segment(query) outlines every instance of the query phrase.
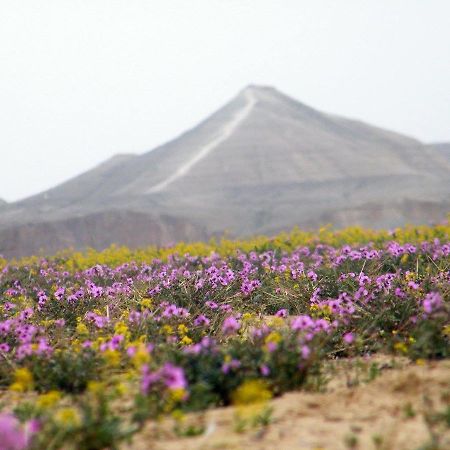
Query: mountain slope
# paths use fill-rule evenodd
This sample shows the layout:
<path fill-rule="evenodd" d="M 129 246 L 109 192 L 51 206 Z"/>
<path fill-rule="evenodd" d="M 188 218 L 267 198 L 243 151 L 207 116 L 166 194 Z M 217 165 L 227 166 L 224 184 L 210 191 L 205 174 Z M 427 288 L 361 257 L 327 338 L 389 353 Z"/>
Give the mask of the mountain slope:
<path fill-rule="evenodd" d="M 442 155 L 450 162 L 450 142 L 444 142 L 442 143 L 438 143 L 432 144 L 428 147 L 434 148 L 433 149 L 438 151 Z"/>
<path fill-rule="evenodd" d="M 59 224 L 76 221 L 77 226 L 72 229 L 71 246 L 82 247 L 88 245 L 103 247 L 109 242 L 126 242 L 118 224 L 106 238 L 93 224 L 95 217 L 113 212 L 124 220 L 125 212 L 141 214 L 148 217 L 149 223 L 165 227 L 161 217 L 188 224 L 185 228 L 167 229 L 173 240 L 198 238 L 228 231 L 233 235 L 240 236 L 255 233 L 272 233 L 295 225 L 310 227 L 330 222 L 342 226 L 356 223 L 378 227 L 390 227 L 409 222 L 418 223 L 441 219 L 450 208 L 450 161 L 433 146 L 427 146 L 414 139 L 356 121 L 321 112 L 294 100 L 270 87 L 248 86 L 226 105 L 197 126 L 170 142 L 142 155 L 121 155 L 53 189 L 7 207 L 0 218 L 0 253 L 5 252 L 6 233 L 22 225 L 48 227 L 54 237 L 52 249 L 65 246 L 67 240 L 59 242 Z M 88 216 L 92 230 L 90 241 L 78 231 Z M 135 234 L 136 246 L 143 229 L 130 230 L 129 225 L 127 231 Z M 154 243 L 167 242 L 168 236 L 154 235 Z M 17 253 L 23 254 L 29 247 L 31 252 L 37 250 L 30 242 Z M 13 255 L 20 246 L 9 244 L 8 253 Z M 200 233 L 193 232 L 197 226 L 204 227 Z"/>

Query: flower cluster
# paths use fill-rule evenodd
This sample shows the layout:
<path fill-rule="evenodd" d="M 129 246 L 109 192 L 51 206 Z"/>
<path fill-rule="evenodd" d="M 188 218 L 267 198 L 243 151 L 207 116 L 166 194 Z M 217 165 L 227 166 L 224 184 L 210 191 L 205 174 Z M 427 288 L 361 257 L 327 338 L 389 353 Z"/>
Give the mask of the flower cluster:
<path fill-rule="evenodd" d="M 0 275 L 0 386 L 16 399 L 16 414 L 3 413 L 0 422 L 12 444 L 8 448 L 25 448 L 31 442 L 43 449 L 50 441 L 55 448 L 71 442 L 82 448 L 112 447 L 141 428 L 145 421 L 176 410 L 200 410 L 211 406 L 236 403 L 238 399 L 261 395 L 265 399 L 302 386 L 311 378 L 320 374 L 320 367 L 327 358 L 363 355 L 377 351 L 399 353 L 414 359 L 447 357 L 449 352 L 450 245 L 442 227 L 408 234 L 408 230 L 397 230 L 398 241 L 390 234 L 355 231 L 353 236 L 322 230 L 317 237 L 299 232 L 269 240 L 236 243 L 233 249 L 228 240 L 214 248 L 200 246 L 198 252 L 177 253 L 173 248 L 146 260 L 143 253 L 121 250 L 98 253 L 89 252 L 81 259 L 80 254 L 2 263 Z M 121 417 L 111 406 L 125 397 L 133 399 L 129 408 Z M 98 259 L 91 267 L 83 267 L 96 254 Z M 361 244 L 352 246 L 358 237 Z M 206 255 L 204 249 L 215 250 Z"/>

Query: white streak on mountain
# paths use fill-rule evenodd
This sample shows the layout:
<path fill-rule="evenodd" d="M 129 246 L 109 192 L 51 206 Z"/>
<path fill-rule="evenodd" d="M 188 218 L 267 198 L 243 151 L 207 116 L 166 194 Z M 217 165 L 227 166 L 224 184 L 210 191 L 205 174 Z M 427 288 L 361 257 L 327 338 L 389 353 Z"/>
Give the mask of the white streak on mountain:
<path fill-rule="evenodd" d="M 248 88 L 245 93 L 246 101 L 245 105 L 241 109 L 237 111 L 230 121 L 225 123 L 217 136 L 199 148 L 198 152 L 166 179 L 149 189 L 147 193 L 149 194 L 161 191 L 165 189 L 171 184 L 187 174 L 191 169 L 203 159 L 212 151 L 232 136 L 233 132 L 240 126 L 249 115 L 257 101 L 251 88 Z"/>

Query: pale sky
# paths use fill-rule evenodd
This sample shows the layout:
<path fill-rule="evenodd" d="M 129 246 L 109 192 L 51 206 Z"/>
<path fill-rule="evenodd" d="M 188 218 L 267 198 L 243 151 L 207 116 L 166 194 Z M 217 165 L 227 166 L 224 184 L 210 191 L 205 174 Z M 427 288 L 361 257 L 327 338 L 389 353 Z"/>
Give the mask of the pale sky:
<path fill-rule="evenodd" d="M 226 102 L 245 86 L 252 83 L 271 85 L 305 103 L 322 110 L 358 119 L 416 137 L 426 142 L 450 141 L 450 0 L 87 0 L 0 0 L 0 198 L 13 201 L 47 189 L 90 168 L 117 153 L 143 153 L 192 127 Z"/>

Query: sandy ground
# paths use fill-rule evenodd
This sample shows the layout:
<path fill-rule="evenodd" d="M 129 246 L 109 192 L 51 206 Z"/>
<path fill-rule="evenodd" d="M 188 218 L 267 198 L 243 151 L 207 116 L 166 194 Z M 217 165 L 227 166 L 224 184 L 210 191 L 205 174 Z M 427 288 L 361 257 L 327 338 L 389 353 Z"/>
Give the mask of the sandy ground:
<path fill-rule="evenodd" d="M 173 431 L 173 423 L 159 423 L 157 436 L 151 424 L 133 442 L 132 448 L 141 449 L 154 448 L 159 450 L 246 449 L 298 449 L 302 450 L 367 449 L 395 450 L 412 449 L 450 449 L 450 430 L 443 420 L 432 420 L 439 413 L 443 413 L 450 401 L 450 360 L 416 365 L 397 360 L 394 364 L 381 364 L 382 371 L 373 381 L 367 382 L 366 374 L 352 372 L 345 368 L 345 363 L 339 366 L 324 393 L 296 392 L 287 394 L 270 402 L 273 411 L 269 425 L 250 429 L 243 432 L 236 432 L 236 411 L 233 407 L 214 409 L 202 414 L 188 416 L 185 423 L 204 424 L 205 428 L 203 435 L 194 437 L 179 437 Z M 430 446 L 434 436 L 439 446 Z"/>

